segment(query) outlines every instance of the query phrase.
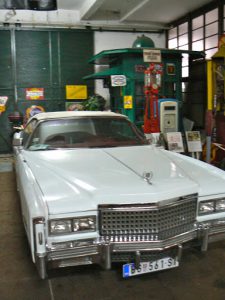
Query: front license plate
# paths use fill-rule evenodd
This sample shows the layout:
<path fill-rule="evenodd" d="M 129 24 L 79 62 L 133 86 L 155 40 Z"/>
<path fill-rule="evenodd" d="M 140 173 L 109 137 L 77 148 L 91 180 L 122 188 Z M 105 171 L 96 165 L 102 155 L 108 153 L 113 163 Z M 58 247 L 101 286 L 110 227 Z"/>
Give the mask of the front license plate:
<path fill-rule="evenodd" d="M 133 263 L 131 263 L 123 265 L 123 277 L 125 278 L 142 274 L 168 269 L 172 268 L 177 267 L 179 266 L 179 262 L 177 258 L 168 257 L 164 257 L 166 258 L 159 259 L 155 261 L 147 262 L 141 262 L 140 265 L 139 269 L 135 269 L 135 264 Z"/>

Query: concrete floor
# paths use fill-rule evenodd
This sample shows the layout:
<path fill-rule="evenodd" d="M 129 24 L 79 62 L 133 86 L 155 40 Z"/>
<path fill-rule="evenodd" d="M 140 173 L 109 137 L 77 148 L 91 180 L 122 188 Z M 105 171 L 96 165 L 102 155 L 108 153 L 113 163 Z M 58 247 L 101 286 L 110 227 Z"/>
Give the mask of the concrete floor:
<path fill-rule="evenodd" d="M 133 300 L 162 300 L 225 300 L 225 242 L 220 242 L 210 246 L 209 251 L 204 255 L 194 248 L 184 253 L 180 267 L 158 273 L 147 274 L 129 279 L 121 279 L 121 265 L 114 266 L 113 270 L 105 271 L 96 266 L 78 267 L 57 270 L 51 271 L 49 279 L 44 281 L 39 279 L 35 267 L 32 262 L 30 257 L 29 250 L 21 220 L 19 200 L 16 190 L 14 173 L 10 169 L 5 172 L 0 172 L 0 218 L 1 222 L 0 229 L 0 300 L 83 300 L 122 300 L 126 299 Z"/>

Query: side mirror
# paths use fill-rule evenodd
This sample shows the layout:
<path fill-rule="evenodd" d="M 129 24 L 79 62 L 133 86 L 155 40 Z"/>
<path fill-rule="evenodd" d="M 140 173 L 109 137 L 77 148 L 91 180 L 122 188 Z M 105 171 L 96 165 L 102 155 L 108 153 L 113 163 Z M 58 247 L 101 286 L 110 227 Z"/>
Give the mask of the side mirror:
<path fill-rule="evenodd" d="M 22 146 L 22 139 L 23 141 L 22 136 L 22 131 L 20 132 L 15 132 L 13 136 L 13 140 L 12 142 L 13 146 Z"/>

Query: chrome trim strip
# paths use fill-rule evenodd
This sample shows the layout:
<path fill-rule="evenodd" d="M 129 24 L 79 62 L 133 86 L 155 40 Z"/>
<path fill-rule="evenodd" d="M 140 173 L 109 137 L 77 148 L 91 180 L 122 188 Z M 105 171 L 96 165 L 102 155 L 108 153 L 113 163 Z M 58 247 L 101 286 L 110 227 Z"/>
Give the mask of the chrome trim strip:
<path fill-rule="evenodd" d="M 41 279 L 45 279 L 47 277 L 46 266 L 46 258 L 45 256 L 41 257 L 39 256 L 38 258 L 36 255 L 36 266 Z"/>
<path fill-rule="evenodd" d="M 185 202 L 189 200 L 193 200 L 193 199 L 197 200 L 198 194 L 193 194 L 189 195 L 177 198 L 168 199 L 154 203 L 150 203 L 142 205 L 138 204 L 134 205 L 136 204 L 130 205 L 132 204 L 116 205 L 100 205 L 99 208 L 100 211 L 105 211 L 103 210 L 112 211 L 134 211 L 143 210 L 145 211 L 162 208 L 169 206 L 171 206 L 172 207 Z"/>
<path fill-rule="evenodd" d="M 214 227 L 209 228 L 209 235 L 211 235 L 219 233 L 224 233 L 225 231 L 225 225 L 218 225 L 220 224 L 216 225 L 216 227 L 214 224 Z"/>
<path fill-rule="evenodd" d="M 183 247 L 182 245 L 178 245 L 178 252 L 177 256 L 179 263 L 181 260 Z"/>
<path fill-rule="evenodd" d="M 33 223 L 34 225 L 39 224 L 44 224 L 45 220 L 45 218 L 43 217 L 37 217 L 33 219 Z"/>
<path fill-rule="evenodd" d="M 45 218 L 40 216 L 40 217 L 33 218 L 33 237 L 34 252 L 35 260 L 35 264 L 37 268 L 39 274 L 41 278 L 41 279 L 45 279 L 47 277 L 46 264 L 46 254 L 40 254 L 37 253 L 36 236 L 36 232 L 35 225 L 40 224 L 44 224 L 45 222 Z M 42 239 L 43 241 L 43 238 Z"/>
<path fill-rule="evenodd" d="M 201 250 L 202 251 L 207 251 L 208 247 L 209 235 L 209 227 L 205 227 L 204 229 L 204 233 L 202 241 Z"/>
<path fill-rule="evenodd" d="M 197 238 L 198 232 L 195 230 L 190 232 L 162 241 L 158 241 L 142 242 L 138 242 L 128 243 L 130 242 L 124 243 L 112 243 L 113 251 L 117 252 L 130 251 L 138 251 L 136 250 L 145 251 L 158 250 L 160 251 L 164 249 L 170 248 Z"/>
<path fill-rule="evenodd" d="M 159 207 L 161 208 L 163 207 L 176 205 L 187 201 L 190 200 L 197 200 L 198 196 L 198 194 L 192 194 L 186 196 L 163 200 L 156 203 L 155 202 L 142 205 L 138 204 L 126 204 L 110 205 L 112 204 L 104 205 L 99 205 L 99 209 L 105 211 L 103 210 L 107 210 L 118 211 L 116 210 L 123 211 L 146 210 L 158 209 Z"/>
<path fill-rule="evenodd" d="M 78 257 L 87 256 L 97 255 L 99 252 L 98 246 L 97 245 L 95 246 L 91 246 L 83 247 L 72 249 L 57 250 L 53 251 L 49 251 L 47 254 L 47 259 L 49 260 L 53 260 L 66 259 Z"/>
<path fill-rule="evenodd" d="M 104 265 L 106 270 L 112 269 L 111 268 L 111 248 L 109 243 L 107 243 L 103 249 L 104 249 L 104 254 L 105 260 Z"/>

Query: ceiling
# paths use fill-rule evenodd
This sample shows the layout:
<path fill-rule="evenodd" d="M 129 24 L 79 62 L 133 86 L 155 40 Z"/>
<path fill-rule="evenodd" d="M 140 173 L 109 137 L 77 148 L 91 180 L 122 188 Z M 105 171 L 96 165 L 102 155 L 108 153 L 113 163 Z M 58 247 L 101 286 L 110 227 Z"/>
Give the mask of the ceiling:
<path fill-rule="evenodd" d="M 177 19 L 182 17 L 191 12 L 213 1 L 211 0 L 161 0 L 57 0 L 58 9 L 79 11 L 80 23 L 92 26 L 96 26 L 129 27 L 134 29 L 145 28 L 149 30 L 166 28 L 168 24 Z"/>
<path fill-rule="evenodd" d="M 23 25 L 27 25 L 59 26 L 74 28 L 83 28 L 90 27 L 94 29 L 100 29 L 148 31 L 159 31 L 168 28 L 168 24 L 207 4 L 217 0 L 0 0 L 0 23 L 19 23 Z"/>

